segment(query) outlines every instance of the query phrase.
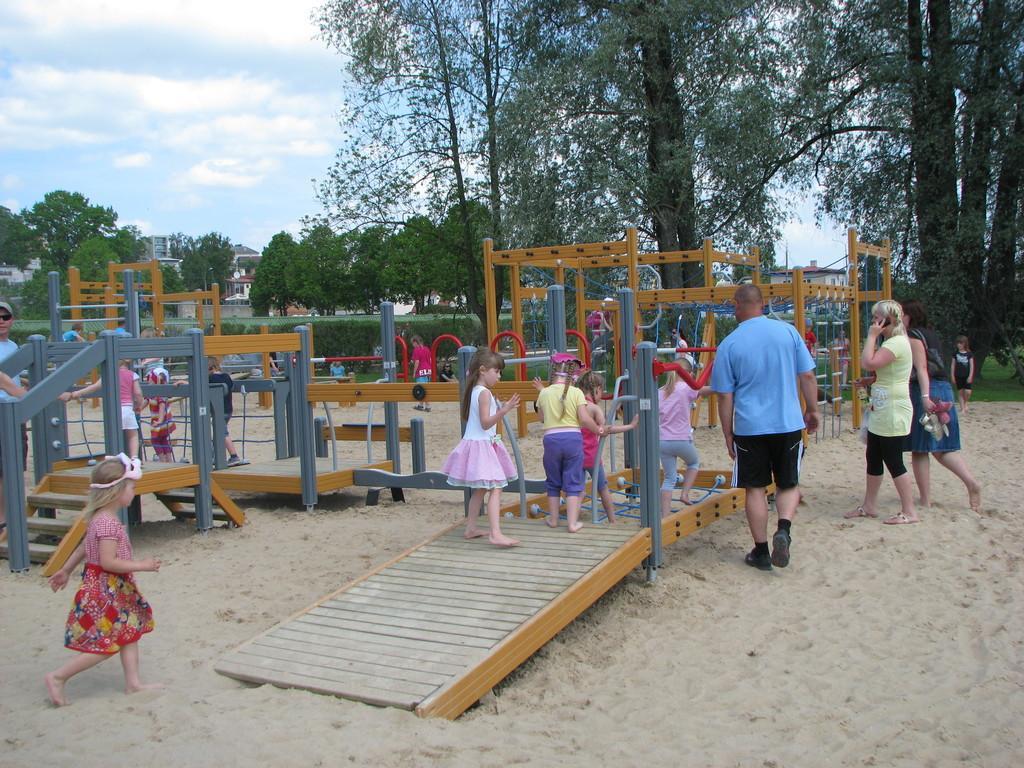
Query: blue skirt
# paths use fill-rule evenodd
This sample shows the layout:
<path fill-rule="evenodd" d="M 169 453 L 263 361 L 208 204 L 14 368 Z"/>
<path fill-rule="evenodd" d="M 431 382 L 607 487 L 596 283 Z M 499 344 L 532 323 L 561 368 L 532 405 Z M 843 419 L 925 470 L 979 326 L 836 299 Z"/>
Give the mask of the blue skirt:
<path fill-rule="evenodd" d="M 948 412 L 950 419 L 946 426 L 950 434 L 937 441 L 922 426 L 919 420 L 924 413 L 921 403 L 921 394 L 919 384 L 915 380 L 910 382 L 910 395 L 914 410 L 910 433 L 904 440 L 904 451 L 919 453 L 950 452 L 961 449 L 958 416 L 955 406 Z M 956 402 L 951 383 L 946 380 L 935 380 L 930 383 L 930 396 L 933 402 L 942 401 Z"/>

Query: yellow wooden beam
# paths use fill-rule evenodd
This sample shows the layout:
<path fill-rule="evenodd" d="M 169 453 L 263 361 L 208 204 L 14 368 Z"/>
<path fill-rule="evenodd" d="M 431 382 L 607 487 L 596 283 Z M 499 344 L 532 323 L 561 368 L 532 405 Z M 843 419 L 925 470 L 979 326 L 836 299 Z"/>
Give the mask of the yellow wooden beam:
<path fill-rule="evenodd" d="M 699 503 L 687 507 L 662 519 L 662 541 L 665 546 L 670 545 L 721 518 L 736 513 L 745 503 L 745 491 L 741 489 L 728 489 L 720 493 L 715 493 Z"/>
<path fill-rule="evenodd" d="M 283 352 L 299 351 L 300 347 L 300 337 L 298 333 L 261 334 L 252 334 L 221 336 L 215 335 L 204 337 L 204 349 L 206 354 L 220 357 L 232 354 Z"/>

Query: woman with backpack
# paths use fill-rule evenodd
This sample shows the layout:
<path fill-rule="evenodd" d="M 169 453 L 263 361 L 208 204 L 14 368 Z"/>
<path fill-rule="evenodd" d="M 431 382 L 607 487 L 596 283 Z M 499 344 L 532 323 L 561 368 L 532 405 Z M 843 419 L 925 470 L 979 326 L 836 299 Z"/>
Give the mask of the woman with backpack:
<path fill-rule="evenodd" d="M 942 433 L 926 431 L 921 418 L 933 412 L 940 403 L 953 403 L 955 398 L 949 381 L 940 338 L 935 331 L 928 327 L 927 315 L 920 301 L 911 299 L 902 302 L 904 325 L 910 342 L 914 366 L 911 375 L 910 393 L 914 411 L 910 434 L 906 439 L 903 451 L 912 451 L 912 468 L 922 507 L 930 507 L 930 456 L 934 455 L 939 464 L 955 474 L 964 484 L 968 492 L 970 508 L 977 513 L 981 509 L 981 486 L 974 478 L 960 452 L 959 424 L 955 407 L 948 409 L 949 420 Z"/>

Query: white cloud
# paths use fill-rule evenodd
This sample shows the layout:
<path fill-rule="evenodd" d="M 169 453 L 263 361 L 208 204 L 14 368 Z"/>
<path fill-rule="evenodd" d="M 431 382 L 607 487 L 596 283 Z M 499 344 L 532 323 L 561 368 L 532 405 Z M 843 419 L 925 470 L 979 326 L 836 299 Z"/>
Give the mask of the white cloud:
<path fill-rule="evenodd" d="M 140 168 L 150 165 L 152 158 L 150 154 L 146 152 L 138 152 L 130 154 L 115 157 L 113 163 L 115 168 Z"/>
<path fill-rule="evenodd" d="M 0 200 L 0 206 L 2 206 L 13 212 L 17 212 L 20 211 L 22 206 L 18 200 L 13 198 L 7 198 L 9 199 Z"/>
<path fill-rule="evenodd" d="M 258 185 L 263 179 L 266 172 L 273 163 L 266 161 L 250 166 L 235 158 L 218 158 L 206 160 L 193 166 L 175 181 L 180 184 L 213 187 L 248 188 Z"/>
<path fill-rule="evenodd" d="M 22 180 L 17 175 L 8 173 L 3 176 L 0 180 L 0 188 L 7 190 L 16 189 L 22 185 Z"/>
<path fill-rule="evenodd" d="M 171 30 L 208 40 L 285 50 L 309 46 L 316 30 L 310 19 L 313 9 L 320 4 L 315 0 L 291 0 L 282 3 L 254 2 L 247 0 L 161 0 L 137 0 L 133 2 L 108 0 L 7 0 L 7 12 L 51 36 L 123 29 L 144 33 L 156 28 Z"/>

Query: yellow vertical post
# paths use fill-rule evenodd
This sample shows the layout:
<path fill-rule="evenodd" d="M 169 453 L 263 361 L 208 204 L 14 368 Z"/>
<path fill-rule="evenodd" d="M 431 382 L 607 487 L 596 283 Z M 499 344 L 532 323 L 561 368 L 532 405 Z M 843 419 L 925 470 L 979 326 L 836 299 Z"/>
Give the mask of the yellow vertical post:
<path fill-rule="evenodd" d="M 708 314 L 705 325 L 702 342 L 702 346 L 709 347 L 717 347 L 717 327 L 716 320 L 717 316 L 713 311 Z M 708 399 L 708 427 L 718 426 L 717 397 L 713 394 Z M 705 364 L 712 360 L 712 353 L 704 353 Z"/>
<path fill-rule="evenodd" d="M 582 263 L 583 259 L 578 259 L 575 283 L 576 289 L 576 328 L 585 338 L 587 333 L 584 303 L 585 299 L 585 285 L 584 268 Z"/>
<path fill-rule="evenodd" d="M 892 299 L 891 268 L 891 241 L 887 238 L 883 240 L 882 246 L 885 250 L 885 254 L 883 262 L 883 282 L 882 289 L 884 299 Z"/>
<path fill-rule="evenodd" d="M 211 299 L 213 319 L 214 334 L 221 335 L 221 316 L 220 293 L 219 283 L 214 282 L 211 287 Z"/>
<path fill-rule="evenodd" d="M 162 272 L 159 262 L 155 259 L 152 261 L 153 267 L 151 271 L 152 292 L 151 303 L 153 323 L 154 329 L 158 335 L 162 335 L 164 324 L 164 310 L 162 298 L 164 291 Z"/>
<path fill-rule="evenodd" d="M 104 311 L 104 316 L 106 320 L 106 328 L 110 330 L 116 329 L 117 325 L 117 308 L 113 306 L 115 302 L 115 294 L 113 288 L 108 284 L 104 289 L 104 297 L 103 302 L 105 306 Z"/>
<path fill-rule="evenodd" d="M 194 293 L 195 299 L 195 316 L 196 326 L 202 331 L 204 324 L 204 303 L 207 292 L 196 289 Z"/>
<path fill-rule="evenodd" d="M 854 382 L 861 377 L 861 326 L 860 313 L 861 309 L 860 282 L 858 264 L 857 231 L 853 228 L 848 228 L 848 248 L 847 252 L 849 280 L 854 290 L 854 298 L 850 311 L 850 326 L 849 340 L 850 346 L 850 374 Z M 852 419 L 854 429 L 860 429 L 862 418 L 861 402 L 855 391 L 852 400 Z"/>
<path fill-rule="evenodd" d="M 487 323 L 486 338 L 488 344 L 498 332 L 498 313 L 500 308 L 501 300 L 496 294 L 494 274 L 493 253 L 493 240 L 489 238 L 484 240 L 483 248 L 484 298 Z"/>
<path fill-rule="evenodd" d="M 510 286 L 511 310 L 512 314 L 511 323 L 511 330 L 522 335 L 523 331 L 522 297 L 521 288 L 521 270 L 519 264 L 514 264 L 510 270 Z M 499 332 L 496 330 L 495 335 Z"/>
<path fill-rule="evenodd" d="M 72 266 L 68 268 L 69 294 L 69 298 L 70 304 L 74 307 L 71 311 L 71 320 L 82 320 L 82 311 L 80 308 L 84 303 L 81 288 L 81 279 L 80 270 L 76 267 Z"/>
<path fill-rule="evenodd" d="M 704 270 L 704 286 L 709 288 L 714 286 L 713 269 L 714 252 L 711 238 L 705 238 L 703 242 L 703 257 L 702 261 Z"/>
<path fill-rule="evenodd" d="M 751 248 L 750 254 L 753 261 L 753 268 L 752 281 L 754 285 L 759 285 L 761 281 L 760 256 L 760 249 L 757 245 Z"/>
<path fill-rule="evenodd" d="M 271 379 L 270 351 L 263 351 L 261 365 L 263 379 Z M 261 408 L 269 408 L 272 404 L 272 393 L 263 391 L 259 392 L 259 404 Z M 267 324 L 260 325 L 259 333 L 265 335 L 269 334 L 270 330 Z"/>

